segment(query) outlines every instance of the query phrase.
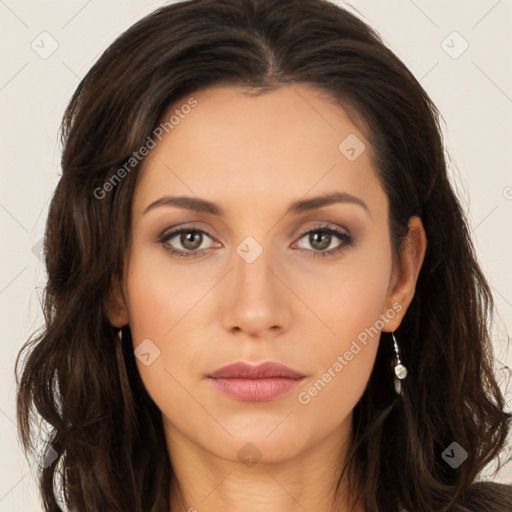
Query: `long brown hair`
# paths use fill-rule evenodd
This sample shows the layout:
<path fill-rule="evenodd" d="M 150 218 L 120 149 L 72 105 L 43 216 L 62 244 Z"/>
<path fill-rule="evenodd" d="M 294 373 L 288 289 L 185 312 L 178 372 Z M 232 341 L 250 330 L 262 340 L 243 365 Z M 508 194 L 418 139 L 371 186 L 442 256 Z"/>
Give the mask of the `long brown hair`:
<path fill-rule="evenodd" d="M 494 309 L 491 291 L 476 260 L 466 220 L 448 179 L 438 110 L 420 84 L 371 27 L 346 10 L 326 0 L 192 0 L 164 6 L 132 26 L 106 50 L 79 85 L 65 113 L 62 125 L 62 176 L 51 200 L 44 241 L 44 253 L 48 276 L 43 303 L 45 326 L 25 343 L 16 360 L 17 414 L 21 439 L 27 454 L 37 451 L 34 413 L 46 429 L 38 483 L 46 511 L 61 511 L 64 505 L 75 511 L 169 512 L 169 494 L 172 469 L 166 448 L 161 413 L 147 393 L 137 370 L 129 327 L 123 328 L 124 343 L 107 320 L 104 305 L 114 275 L 122 282 L 124 257 L 129 243 L 130 215 L 138 164 L 107 190 L 104 186 L 147 141 L 170 105 L 212 85 L 242 86 L 249 94 L 263 94 L 282 85 L 310 84 L 330 94 L 351 116 L 374 148 L 374 165 L 389 200 L 389 223 L 394 253 L 399 257 L 410 216 L 420 215 L 429 243 L 412 302 L 396 334 L 409 372 L 401 399 L 393 391 L 390 363 L 392 355 L 389 334 L 383 332 L 375 366 L 363 396 L 353 411 L 353 444 L 345 468 L 354 495 L 371 512 L 472 510 L 511 510 L 511 487 L 492 483 L 475 483 L 481 470 L 503 450 L 509 426 L 503 397 L 493 375 L 489 327 Z M 467 451 L 467 459 L 456 469 L 447 464 L 441 454 L 454 441 Z"/>

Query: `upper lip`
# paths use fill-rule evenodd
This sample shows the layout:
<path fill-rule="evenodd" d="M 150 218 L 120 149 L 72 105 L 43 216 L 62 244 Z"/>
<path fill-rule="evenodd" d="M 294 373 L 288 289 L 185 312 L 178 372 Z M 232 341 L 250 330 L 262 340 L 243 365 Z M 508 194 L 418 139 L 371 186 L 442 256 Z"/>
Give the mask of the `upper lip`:
<path fill-rule="evenodd" d="M 305 377 L 305 375 L 277 362 L 266 362 L 256 365 L 252 365 L 245 362 L 236 362 L 224 366 L 212 373 L 208 375 L 208 377 L 215 378 L 245 378 L 252 379 L 278 377 L 297 379 Z"/>

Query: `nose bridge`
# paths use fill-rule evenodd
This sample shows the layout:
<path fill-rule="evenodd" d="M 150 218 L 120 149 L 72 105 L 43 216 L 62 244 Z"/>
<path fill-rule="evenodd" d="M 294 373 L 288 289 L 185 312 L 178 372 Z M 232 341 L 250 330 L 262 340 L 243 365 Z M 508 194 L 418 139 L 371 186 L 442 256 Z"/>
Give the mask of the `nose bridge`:
<path fill-rule="evenodd" d="M 275 286 L 275 278 L 269 269 L 272 265 L 272 251 L 267 237 L 264 241 L 265 245 L 259 242 L 252 236 L 248 236 L 235 248 L 236 256 L 234 259 L 234 278 L 236 281 L 236 289 L 239 296 L 237 300 L 242 300 L 246 297 L 252 300 L 267 300 L 271 297 L 265 297 Z M 271 293 L 270 296 L 275 296 L 275 293 Z"/>
<path fill-rule="evenodd" d="M 272 270 L 274 259 L 270 244 L 266 247 L 254 237 L 250 236 L 243 239 L 235 249 L 233 264 L 234 268 L 231 274 L 231 285 L 228 292 L 229 296 L 225 304 L 226 309 L 224 315 L 225 327 L 230 330 L 237 328 L 253 334 L 257 334 L 271 328 L 284 327 L 286 317 L 285 312 L 286 305 L 283 295 L 282 285 Z M 268 242 L 268 237 L 264 240 Z"/>

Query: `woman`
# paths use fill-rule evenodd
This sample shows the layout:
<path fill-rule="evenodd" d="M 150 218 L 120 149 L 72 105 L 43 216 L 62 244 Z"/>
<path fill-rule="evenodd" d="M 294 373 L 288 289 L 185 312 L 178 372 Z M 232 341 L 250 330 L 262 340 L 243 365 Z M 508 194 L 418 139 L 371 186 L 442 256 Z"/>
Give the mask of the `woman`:
<path fill-rule="evenodd" d="M 48 278 L 45 300 L 45 329 L 23 347 L 24 365 L 19 371 L 18 418 L 24 448 L 31 449 L 34 432 L 30 412 L 34 409 L 50 425 L 40 482 L 45 511 L 112 511 L 271 511 L 320 510 L 370 512 L 511 510 L 511 487 L 477 480 L 478 474 L 504 447 L 509 426 L 503 398 L 493 376 L 488 323 L 493 306 L 491 291 L 476 261 L 465 218 L 448 180 L 437 109 L 417 81 L 372 29 L 344 9 L 323 0 L 193 0 L 162 7 L 118 37 L 78 86 L 63 119 L 63 173 L 50 207 L 44 243 Z M 63 492 L 54 492 L 54 477 Z"/>

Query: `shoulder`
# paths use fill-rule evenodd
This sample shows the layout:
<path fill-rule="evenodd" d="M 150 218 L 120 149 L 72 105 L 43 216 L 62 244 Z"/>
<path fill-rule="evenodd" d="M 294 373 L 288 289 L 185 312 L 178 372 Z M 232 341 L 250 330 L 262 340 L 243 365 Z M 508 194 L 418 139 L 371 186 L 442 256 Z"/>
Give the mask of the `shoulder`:
<path fill-rule="evenodd" d="M 512 485 L 502 484 L 503 483 L 480 481 L 482 482 L 476 482 L 469 486 L 461 495 L 452 509 L 453 512 L 480 512 L 484 511 L 501 512 L 508 512 L 512 511 Z"/>

